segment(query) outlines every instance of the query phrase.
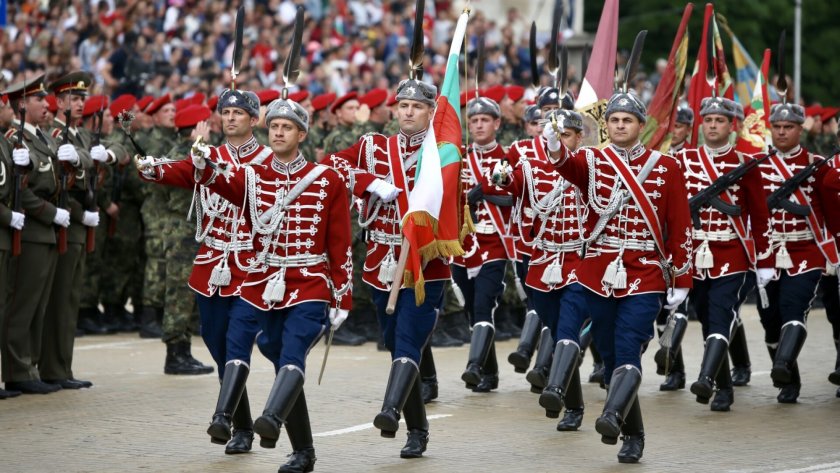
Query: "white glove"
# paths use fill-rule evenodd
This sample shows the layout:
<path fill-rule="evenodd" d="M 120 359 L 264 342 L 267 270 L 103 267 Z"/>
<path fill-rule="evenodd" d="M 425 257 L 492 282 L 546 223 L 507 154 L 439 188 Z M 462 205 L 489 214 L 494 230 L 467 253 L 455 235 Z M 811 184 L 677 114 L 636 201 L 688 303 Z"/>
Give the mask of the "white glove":
<path fill-rule="evenodd" d="M 510 165 L 507 160 L 501 160 L 495 164 L 493 169 L 491 173 L 491 182 L 495 185 L 505 185 L 508 181 L 513 172 L 513 168 Z"/>
<path fill-rule="evenodd" d="M 54 223 L 63 227 L 69 227 L 70 223 L 70 214 L 66 209 L 58 208 L 56 210 L 56 214 L 53 221 Z"/>
<path fill-rule="evenodd" d="M 679 306 L 685 300 L 689 293 L 689 289 L 685 288 L 675 288 L 668 291 L 666 298 L 666 303 L 664 307 L 669 310 L 672 310 Z"/>
<path fill-rule="evenodd" d="M 199 170 L 203 170 L 206 166 L 206 158 L 210 158 L 210 148 L 206 145 L 200 145 L 195 147 L 191 153 L 191 156 L 194 167 Z"/>
<path fill-rule="evenodd" d="M 102 145 L 98 145 L 91 148 L 90 151 L 91 158 L 95 161 L 102 163 L 106 162 L 108 159 L 108 154 L 106 148 Z"/>
<path fill-rule="evenodd" d="M 10 226 L 16 230 L 20 230 L 23 228 L 25 221 L 25 216 L 23 213 L 15 212 L 13 210 L 11 219 Z"/>
<path fill-rule="evenodd" d="M 396 199 L 401 190 L 395 186 L 381 179 L 377 178 L 368 186 L 366 190 L 376 195 L 384 202 L 390 202 Z"/>
<path fill-rule="evenodd" d="M 556 152 L 560 150 L 560 144 L 559 137 L 557 133 L 554 128 L 554 125 L 549 121 L 545 124 L 542 135 L 545 140 L 546 140 L 548 149 L 552 152 Z M 558 122 L 558 128 L 560 129 L 560 133 L 562 133 L 563 129 L 560 125 L 562 124 Z"/>
<path fill-rule="evenodd" d="M 77 152 L 75 148 L 72 144 L 61 145 L 58 149 L 57 154 L 58 160 L 64 162 L 68 162 L 75 165 L 79 162 L 79 157 Z"/>
<path fill-rule="evenodd" d="M 100 220 L 100 216 L 98 212 L 88 211 L 84 211 L 82 222 L 84 226 L 91 227 L 95 227 L 99 225 Z"/>
<path fill-rule="evenodd" d="M 29 154 L 29 150 L 26 148 L 20 148 L 18 149 L 14 149 L 12 153 L 13 161 L 15 165 L 25 167 L 29 166 L 31 162 Z"/>
<path fill-rule="evenodd" d="M 766 286 L 775 276 L 775 269 L 769 268 L 759 268 L 756 272 L 757 282 L 757 286 L 762 288 Z"/>
<path fill-rule="evenodd" d="M 350 311 L 342 309 L 331 308 L 329 313 L 329 317 L 330 323 L 333 329 L 338 330 L 338 329 L 348 317 Z"/>

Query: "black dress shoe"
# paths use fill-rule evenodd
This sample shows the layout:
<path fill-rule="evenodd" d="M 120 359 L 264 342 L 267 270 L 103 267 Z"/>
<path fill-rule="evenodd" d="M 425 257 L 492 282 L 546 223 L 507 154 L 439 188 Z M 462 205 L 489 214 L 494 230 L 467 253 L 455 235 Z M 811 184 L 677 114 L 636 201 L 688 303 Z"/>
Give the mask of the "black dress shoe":
<path fill-rule="evenodd" d="M 750 382 L 751 376 L 751 370 L 749 365 L 745 366 L 734 366 L 731 371 L 732 384 L 735 386 L 746 386 Z"/>
<path fill-rule="evenodd" d="M 498 388 L 499 379 L 497 374 L 487 374 L 481 376 L 480 382 L 474 387 L 472 389 L 473 392 L 483 393 L 492 391 Z"/>
<path fill-rule="evenodd" d="M 21 392 L 19 391 L 8 390 L 0 389 L 0 399 L 5 399 L 13 397 L 21 396 Z"/>
<path fill-rule="evenodd" d="M 644 445 L 644 435 L 626 435 L 622 437 L 623 444 L 617 456 L 619 463 L 637 463 L 643 455 Z"/>
<path fill-rule="evenodd" d="M 64 389 L 79 389 L 91 387 L 92 383 L 85 381 L 78 380 L 71 378 L 67 379 L 57 380 L 43 380 L 43 382 L 53 385 L 57 385 Z"/>
<path fill-rule="evenodd" d="M 40 380 L 26 380 L 28 381 L 12 382 L 7 382 L 5 386 L 9 390 L 18 391 L 24 394 L 47 394 L 56 392 L 61 390 L 61 386 L 56 384 L 51 384 L 45 383 Z"/>
<path fill-rule="evenodd" d="M 583 409 L 567 409 L 564 414 L 563 418 L 558 423 L 556 429 L 559 431 L 577 431 L 581 425 L 584 411 Z"/>
<path fill-rule="evenodd" d="M 800 392 L 801 385 L 797 384 L 790 384 L 782 386 L 780 392 L 777 397 L 777 401 L 780 403 L 797 403 Z"/>
<path fill-rule="evenodd" d="M 278 473 L 306 473 L 314 471 L 314 465 L 317 459 L 316 459 L 313 447 L 305 449 L 294 451 L 288 456 L 289 460 L 278 469 Z"/>
<path fill-rule="evenodd" d="M 406 443 L 400 454 L 400 458 L 421 458 L 427 447 L 429 436 L 428 431 L 417 429 L 410 429 L 407 435 L 408 438 Z"/>
<path fill-rule="evenodd" d="M 673 371 L 667 375 L 665 381 L 660 386 L 660 391 L 674 391 L 685 388 L 685 373 L 683 372 Z"/>
<path fill-rule="evenodd" d="M 734 401 L 734 390 L 731 388 L 722 388 L 717 391 L 711 403 L 711 411 L 722 412 L 730 411 L 730 407 Z"/>
<path fill-rule="evenodd" d="M 367 338 L 361 335 L 355 333 L 349 330 L 349 327 L 346 327 L 342 330 L 336 330 L 333 336 L 332 344 L 336 346 L 360 346 L 367 342 Z"/>
<path fill-rule="evenodd" d="M 251 450 L 254 437 L 254 432 L 252 430 L 234 429 L 232 439 L 227 443 L 225 451 L 226 454 L 238 454 L 247 453 Z"/>

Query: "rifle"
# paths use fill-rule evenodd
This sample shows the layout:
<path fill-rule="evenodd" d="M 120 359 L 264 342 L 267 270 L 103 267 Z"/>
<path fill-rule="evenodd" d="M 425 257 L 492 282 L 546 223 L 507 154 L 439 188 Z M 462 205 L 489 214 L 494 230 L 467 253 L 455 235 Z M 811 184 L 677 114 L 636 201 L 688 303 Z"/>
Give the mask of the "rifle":
<path fill-rule="evenodd" d="M 69 178 L 68 174 L 72 171 L 69 164 L 62 163 L 59 167 L 59 177 L 58 198 L 57 207 L 67 210 L 69 206 L 69 196 L 68 192 Z M 67 250 L 67 228 L 58 224 L 57 233 L 57 238 L 58 254 L 64 254 Z M 69 129 L 71 117 L 71 110 L 69 104 L 64 112 L 65 122 L 63 130 L 62 145 L 69 144 L 70 139 L 69 136 L 70 131 Z"/>
<path fill-rule="evenodd" d="M 12 207 L 14 212 L 23 213 L 22 205 L 21 192 L 24 187 L 25 171 L 23 167 L 15 165 L 13 173 L 14 178 L 13 189 Z M 26 114 L 25 103 L 25 96 L 19 101 L 19 126 L 17 132 L 17 140 L 15 144 L 15 149 L 20 149 L 24 147 L 23 140 Z M 13 229 L 12 252 L 12 256 L 19 256 L 21 252 L 21 230 Z M 25 78 L 24 80 L 24 92 L 26 89 Z"/>
<path fill-rule="evenodd" d="M 88 211 L 95 212 L 99 211 L 96 200 L 97 188 L 101 170 L 99 162 L 94 162 L 94 172 L 91 174 L 85 196 L 85 206 Z M 99 110 L 94 116 L 94 120 L 96 124 L 92 142 L 93 147 L 101 145 L 101 139 L 104 111 L 104 101 Z M 86 253 L 92 253 L 95 249 L 95 227 L 88 227 L 86 237 Z"/>
<path fill-rule="evenodd" d="M 773 209 L 778 208 L 799 216 L 805 217 L 809 215 L 811 210 L 809 205 L 805 204 L 800 204 L 790 201 L 789 198 L 799 187 L 804 182 L 818 171 L 821 167 L 829 162 L 831 158 L 827 159 L 816 160 L 794 175 L 768 196 L 767 203 L 769 209 Z M 828 156 L 833 156 L 839 152 L 840 148 L 835 148 Z"/>
<path fill-rule="evenodd" d="M 776 153 L 775 149 L 759 159 L 753 159 L 743 163 L 733 170 L 721 176 L 710 185 L 689 199 L 689 206 L 694 229 L 701 229 L 701 222 L 699 214 L 704 207 L 709 206 L 718 210 L 728 216 L 741 216 L 741 207 L 736 204 L 729 204 L 720 199 L 719 195 L 738 182 L 744 175 Z"/>

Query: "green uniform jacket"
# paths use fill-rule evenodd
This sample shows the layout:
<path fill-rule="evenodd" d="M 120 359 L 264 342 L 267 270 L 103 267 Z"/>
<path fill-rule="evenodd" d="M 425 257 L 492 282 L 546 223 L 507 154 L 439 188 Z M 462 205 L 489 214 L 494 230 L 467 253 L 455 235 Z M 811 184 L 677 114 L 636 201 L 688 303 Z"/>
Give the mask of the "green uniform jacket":
<path fill-rule="evenodd" d="M 69 243 L 79 243 L 84 244 L 86 241 L 87 227 L 82 224 L 85 208 L 84 204 L 88 187 L 88 181 L 90 174 L 94 172 L 93 162 L 90 156 L 90 135 L 77 128 L 69 128 L 70 134 L 69 142 L 76 148 L 80 161 L 80 167 L 76 170 L 74 182 L 72 188 L 68 190 L 69 198 L 68 202 L 71 219 L 71 223 L 67 231 L 67 239 Z M 50 132 L 55 141 L 57 149 L 63 142 L 64 123 L 56 119 Z"/>

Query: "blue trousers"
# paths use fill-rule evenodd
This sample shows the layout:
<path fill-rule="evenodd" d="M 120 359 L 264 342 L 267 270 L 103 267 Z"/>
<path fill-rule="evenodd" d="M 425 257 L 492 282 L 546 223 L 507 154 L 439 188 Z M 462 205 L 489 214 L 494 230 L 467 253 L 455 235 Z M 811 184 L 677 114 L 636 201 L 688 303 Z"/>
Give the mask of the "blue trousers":
<path fill-rule="evenodd" d="M 220 378 L 224 376 L 224 368 L 227 361 L 238 359 L 250 364 L 251 355 L 255 340 L 260 329 L 256 316 L 257 309 L 238 297 L 222 297 L 217 294 L 209 297 L 197 293 L 196 302 L 199 309 L 201 327 L 200 333 L 214 361 L 217 365 L 217 371 Z"/>
<path fill-rule="evenodd" d="M 746 281 L 747 273 L 738 273 L 714 279 L 708 278 L 704 280 L 694 279 L 693 283 L 692 296 L 699 322 L 701 322 L 704 340 L 713 334 L 721 335 L 729 341 L 732 330 L 735 326 L 741 297 Z"/>
<path fill-rule="evenodd" d="M 328 304 L 324 302 L 305 302 L 289 307 L 267 311 L 257 311 L 257 318 L 262 332 L 257 340 L 260 350 L 274 365 L 276 373 L 282 366 L 293 365 L 305 372 L 305 360 L 308 353 L 324 332 L 328 324 Z"/>
<path fill-rule="evenodd" d="M 527 296 L 526 305 L 527 310 L 537 310 L 532 296 L 535 291 L 525 284 L 527 277 L 529 267 L 530 257 L 526 255 L 521 256 L 522 261 L 515 261 L 514 268 L 523 286 Z"/>
<path fill-rule="evenodd" d="M 419 365 L 423 349 L 429 339 L 437 320 L 438 310 L 442 302 L 445 281 L 425 282 L 425 300 L 419 307 L 416 305 L 414 289 L 406 288 L 400 290 L 394 314 L 388 316 L 386 309 L 389 296 L 389 291 L 373 289 L 373 299 L 376 306 L 384 343 L 390 352 L 393 360 L 403 357 L 407 357 Z"/>
<path fill-rule="evenodd" d="M 664 294 L 654 293 L 627 296 L 619 298 L 603 296 L 587 290 L 585 292 L 587 305 L 592 322 L 591 330 L 594 343 L 604 362 L 605 368 L 605 384 L 609 384 L 612 373 L 616 367 L 629 364 L 641 369 L 641 357 L 642 347 L 653 338 L 653 325 L 662 306 Z"/>
<path fill-rule="evenodd" d="M 589 317 L 585 293 L 586 289 L 578 283 L 573 283 L 560 289 L 547 292 L 532 290 L 529 299 L 533 299 L 537 313 L 545 326 L 549 327 L 555 342 L 561 340 L 571 340 L 580 345 L 580 332 L 585 320 Z"/>
<path fill-rule="evenodd" d="M 770 345 L 778 343 L 782 326 L 786 323 L 793 321 L 797 321 L 805 323 L 813 301 L 816 296 L 816 292 L 821 276 L 821 271 L 813 270 L 794 276 L 788 275 L 787 271 L 782 271 L 780 278 L 767 284 L 766 289 L 769 301 L 769 307 L 763 309 L 759 303 L 758 309 L 760 320 L 765 331 L 765 343 Z"/>
<path fill-rule="evenodd" d="M 505 288 L 504 278 L 507 261 L 500 260 L 484 263 L 475 278 L 468 279 L 466 268 L 454 265 L 451 266 L 453 279 L 463 293 L 465 301 L 465 308 L 470 318 L 470 324 L 474 325 L 479 322 L 487 322 L 494 323 L 493 313 Z"/>

